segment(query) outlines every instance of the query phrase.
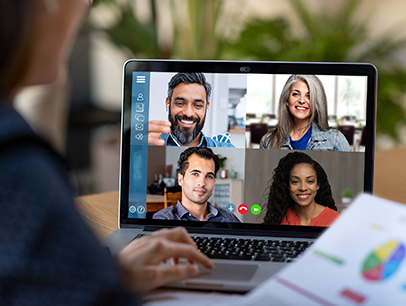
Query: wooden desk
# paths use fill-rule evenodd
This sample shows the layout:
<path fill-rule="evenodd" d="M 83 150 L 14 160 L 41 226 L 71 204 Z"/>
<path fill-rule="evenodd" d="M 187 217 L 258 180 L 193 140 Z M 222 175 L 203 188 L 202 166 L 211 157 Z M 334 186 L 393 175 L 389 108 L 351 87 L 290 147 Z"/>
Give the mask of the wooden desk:
<path fill-rule="evenodd" d="M 112 192 L 102 193 L 100 194 L 83 196 L 76 198 L 76 206 L 78 210 L 82 215 L 96 235 L 98 239 L 102 240 L 109 235 L 115 230 L 118 229 L 118 213 L 119 193 L 117 190 Z M 156 211 L 162 209 L 164 206 L 164 195 L 149 195 L 148 193 L 147 198 L 148 209 L 152 207 Z"/>
<path fill-rule="evenodd" d="M 400 147 L 385 151 L 377 151 L 375 154 L 375 167 L 374 190 L 374 195 L 383 198 L 406 204 L 406 190 L 405 186 L 406 180 L 406 164 L 405 160 L 406 156 L 406 147 Z"/>
<path fill-rule="evenodd" d="M 377 196 L 402 203 L 406 203 L 406 191 L 405 187 L 406 177 L 406 147 L 401 147 L 386 151 L 377 151 L 375 157 L 375 165 L 374 194 Z M 118 228 L 118 191 L 78 197 L 76 201 L 78 209 L 95 233 L 98 239 L 102 240 Z M 155 203 L 163 202 L 163 196 L 149 196 L 146 202 Z"/>

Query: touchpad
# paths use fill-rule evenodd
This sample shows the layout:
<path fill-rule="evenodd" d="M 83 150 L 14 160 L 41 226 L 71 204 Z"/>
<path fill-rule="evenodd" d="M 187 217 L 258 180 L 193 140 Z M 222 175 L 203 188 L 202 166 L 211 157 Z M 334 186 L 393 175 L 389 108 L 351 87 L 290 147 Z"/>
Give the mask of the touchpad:
<path fill-rule="evenodd" d="M 226 264 L 216 263 L 214 270 L 210 270 L 200 267 L 200 271 L 194 279 L 206 279 L 221 280 L 244 281 L 249 281 L 252 277 L 258 268 L 260 264 L 253 264 L 249 265 L 245 264 Z"/>

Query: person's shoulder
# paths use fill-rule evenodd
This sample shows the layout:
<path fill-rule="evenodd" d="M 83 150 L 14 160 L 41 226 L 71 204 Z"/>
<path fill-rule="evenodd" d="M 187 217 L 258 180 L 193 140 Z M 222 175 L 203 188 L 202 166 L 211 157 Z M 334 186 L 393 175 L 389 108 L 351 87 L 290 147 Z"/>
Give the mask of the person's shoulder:
<path fill-rule="evenodd" d="M 333 127 L 331 127 L 325 131 L 324 132 L 328 134 L 337 135 L 341 135 L 339 134 L 343 135 L 339 130 Z"/>
<path fill-rule="evenodd" d="M 277 130 L 277 128 L 275 128 L 263 135 L 260 141 L 260 148 L 263 149 L 273 148 L 274 147 L 277 140 L 276 136 Z"/>
<path fill-rule="evenodd" d="M 328 132 L 335 135 L 336 137 L 346 139 L 343 133 L 337 129 L 332 127 L 333 128 L 331 128 L 327 131 L 330 131 Z"/>
<path fill-rule="evenodd" d="M 170 220 L 174 220 L 175 218 L 174 212 L 175 208 L 175 207 L 171 205 L 171 206 L 168 207 L 160 210 L 153 215 L 153 219 Z"/>
<path fill-rule="evenodd" d="M 320 223 L 320 226 L 328 226 L 337 218 L 341 215 L 340 213 L 326 206 L 322 213 L 318 216 L 318 222 L 316 223 Z"/>
<path fill-rule="evenodd" d="M 313 126 L 312 124 L 312 128 L 316 127 L 316 130 L 325 134 L 328 136 L 340 136 L 340 135 L 344 137 L 344 136 L 337 128 L 329 126 L 328 128 L 324 130 L 320 128 L 317 124 L 314 124 Z"/>
<path fill-rule="evenodd" d="M 347 139 L 345 135 L 337 129 L 333 128 L 331 128 L 327 131 L 329 131 L 329 137 L 336 139 L 334 144 L 337 150 L 340 151 L 352 151 L 351 147 L 349 144 Z"/>
<path fill-rule="evenodd" d="M 160 139 L 163 139 L 165 142 L 165 146 L 176 146 L 175 142 L 173 140 L 171 136 L 170 138 L 170 134 L 165 134 L 161 133 L 160 135 Z"/>
<path fill-rule="evenodd" d="M 223 134 L 219 134 L 211 138 L 215 143 L 217 147 L 236 147 L 231 143 L 230 133 L 227 132 Z"/>
<path fill-rule="evenodd" d="M 290 207 L 287 209 L 286 216 L 293 216 L 297 217 L 293 212 L 293 211 Z"/>
<path fill-rule="evenodd" d="M 227 220 L 225 221 L 228 222 L 241 223 L 241 221 L 233 214 L 228 213 L 225 209 L 217 208 L 218 211 L 223 218 Z"/>
<path fill-rule="evenodd" d="M 16 127 L 7 134 L 3 134 L 0 138 L 0 167 L 2 176 L 9 175 L 13 181 L 23 181 L 32 183 L 24 186 L 25 190 L 37 184 L 42 188 L 51 188 L 52 185 L 58 184 L 62 179 L 66 184 L 68 181 L 64 169 L 64 159 L 49 145 L 32 131 L 24 121 L 20 121 L 16 116 L 14 123 Z"/>
<path fill-rule="evenodd" d="M 63 169 L 48 151 L 40 146 L 27 145 L 20 148 L 13 149 L 0 156 L 0 202 L 8 205 L 2 205 L 2 213 L 0 217 L 1 230 L 7 233 L 0 239 L 6 247 L 1 257 L 11 264 L 7 267 L 10 271 L 18 265 L 19 274 L 16 279 L 17 287 L 39 290 L 39 296 L 44 292 L 46 297 L 51 292 L 54 297 L 66 298 L 66 293 L 62 288 L 67 286 L 77 293 L 77 302 L 84 298 L 90 300 L 98 295 L 109 294 L 129 299 L 131 295 L 125 290 L 119 274 L 107 250 L 101 248 L 93 234 L 75 209 L 73 198 L 74 192 Z M 25 282 L 30 278 L 26 275 L 34 277 L 43 285 L 39 287 Z M 33 265 L 40 268 L 33 273 L 32 269 Z M 89 273 L 75 273 L 78 269 Z M 56 272 L 51 274 L 45 272 L 49 270 Z M 46 262 L 46 266 L 39 264 Z"/>
<path fill-rule="evenodd" d="M 340 216 L 341 214 L 337 211 L 328 207 L 327 206 L 323 212 L 325 212 L 326 215 L 336 216 Z"/>
<path fill-rule="evenodd" d="M 47 147 L 33 143 L 10 148 L 6 151 L 2 151 L 0 155 L 0 176 L 1 202 L 8 203 L 12 206 L 19 207 L 20 211 L 29 210 L 34 206 L 38 210 L 42 209 L 48 213 L 53 213 L 57 212 L 61 215 L 68 214 L 69 207 L 74 207 L 73 198 L 75 193 L 64 170 L 64 166 L 56 153 L 54 155 Z"/>
<path fill-rule="evenodd" d="M 292 209 L 290 208 L 288 208 L 286 214 L 283 218 L 281 225 L 301 225 L 301 222 L 299 217 L 294 214 Z"/>

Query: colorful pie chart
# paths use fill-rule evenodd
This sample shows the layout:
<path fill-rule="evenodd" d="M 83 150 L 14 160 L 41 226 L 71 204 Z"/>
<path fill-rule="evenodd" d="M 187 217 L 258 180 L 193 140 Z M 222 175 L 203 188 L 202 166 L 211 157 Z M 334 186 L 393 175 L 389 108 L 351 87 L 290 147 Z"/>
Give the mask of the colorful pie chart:
<path fill-rule="evenodd" d="M 364 278 L 370 281 L 382 281 L 386 279 L 396 272 L 396 271 L 400 266 L 405 258 L 405 245 L 398 241 L 392 241 L 382 246 L 374 251 L 368 256 L 364 262 L 362 269 L 362 274 Z"/>

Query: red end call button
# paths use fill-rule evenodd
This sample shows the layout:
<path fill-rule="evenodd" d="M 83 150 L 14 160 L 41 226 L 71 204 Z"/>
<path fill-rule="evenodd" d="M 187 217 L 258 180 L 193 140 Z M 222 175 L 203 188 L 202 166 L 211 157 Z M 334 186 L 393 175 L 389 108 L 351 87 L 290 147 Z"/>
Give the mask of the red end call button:
<path fill-rule="evenodd" d="M 247 213 L 248 211 L 248 206 L 245 204 L 240 204 L 238 208 L 238 212 L 243 215 Z"/>

